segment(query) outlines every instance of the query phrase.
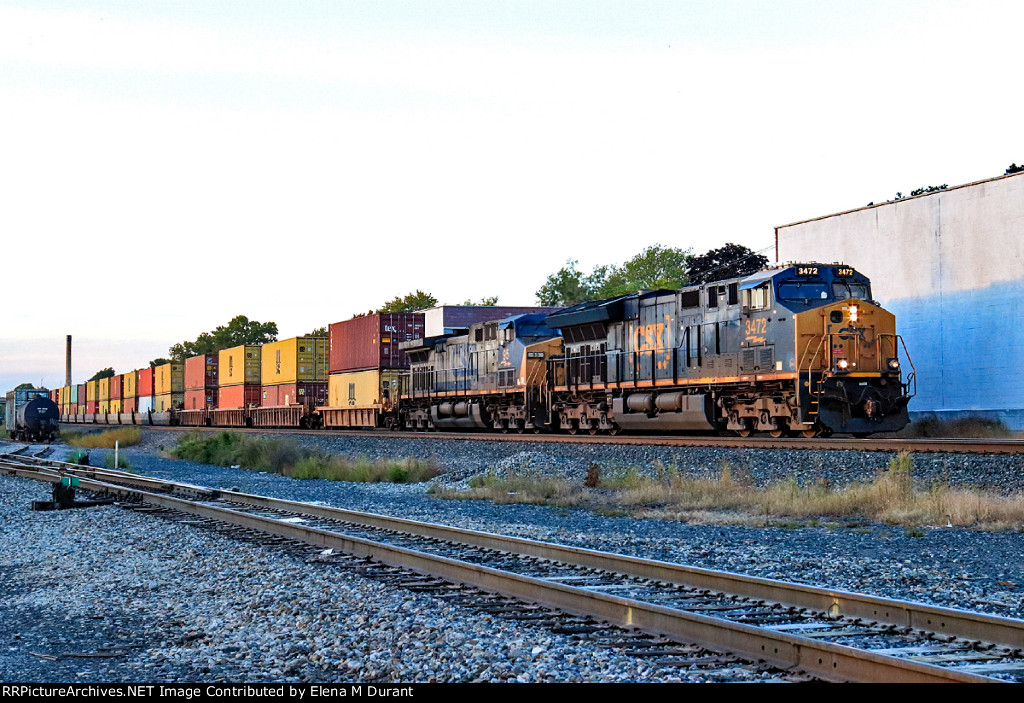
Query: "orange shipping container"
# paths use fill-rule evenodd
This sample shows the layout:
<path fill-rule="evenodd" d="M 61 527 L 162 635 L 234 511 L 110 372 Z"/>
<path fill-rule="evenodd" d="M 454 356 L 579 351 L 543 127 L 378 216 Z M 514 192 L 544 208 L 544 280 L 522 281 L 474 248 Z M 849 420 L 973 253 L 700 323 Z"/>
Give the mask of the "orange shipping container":
<path fill-rule="evenodd" d="M 218 382 L 220 387 L 234 386 L 245 384 L 259 386 L 261 377 L 261 347 L 254 345 L 244 345 L 220 351 L 218 355 Z"/>
<path fill-rule="evenodd" d="M 217 407 L 220 409 L 232 409 L 243 408 L 252 405 L 260 405 L 261 401 L 261 386 L 258 384 L 246 384 L 221 387 L 218 392 L 218 400 Z"/>
<path fill-rule="evenodd" d="M 209 388 L 217 389 L 218 383 L 217 378 L 218 354 L 194 356 L 185 360 L 184 367 L 184 387 L 186 391 L 203 390 Z"/>

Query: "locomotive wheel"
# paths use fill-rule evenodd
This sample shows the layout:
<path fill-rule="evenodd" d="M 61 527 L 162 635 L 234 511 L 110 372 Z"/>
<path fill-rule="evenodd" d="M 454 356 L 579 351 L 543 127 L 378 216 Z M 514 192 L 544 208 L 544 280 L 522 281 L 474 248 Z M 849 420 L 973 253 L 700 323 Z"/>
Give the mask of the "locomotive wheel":
<path fill-rule="evenodd" d="M 805 429 L 801 431 L 801 435 L 805 438 L 813 438 L 819 435 L 819 429 Z"/>
<path fill-rule="evenodd" d="M 772 438 L 779 438 L 789 435 L 789 430 L 788 423 L 784 420 L 777 420 L 774 425 L 774 428 L 768 432 Z"/>
<path fill-rule="evenodd" d="M 614 436 L 618 435 L 621 430 L 620 426 L 614 425 L 608 429 L 608 433 L 610 436 Z"/>
<path fill-rule="evenodd" d="M 598 428 L 594 427 L 590 427 L 588 431 L 590 435 L 597 435 L 599 431 Z"/>
<path fill-rule="evenodd" d="M 753 429 L 749 427 L 739 430 L 735 430 L 736 434 L 741 437 L 750 437 L 753 433 Z"/>

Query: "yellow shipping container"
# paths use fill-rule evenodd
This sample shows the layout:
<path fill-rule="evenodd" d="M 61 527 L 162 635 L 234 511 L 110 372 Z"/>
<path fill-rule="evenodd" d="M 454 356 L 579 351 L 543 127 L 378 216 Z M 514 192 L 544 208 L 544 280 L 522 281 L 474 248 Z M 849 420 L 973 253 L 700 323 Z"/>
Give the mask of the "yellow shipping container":
<path fill-rule="evenodd" d="M 261 347 L 257 345 L 244 345 L 220 351 L 218 355 L 218 385 L 223 387 L 247 384 L 253 384 L 257 385 L 261 383 Z"/>
<path fill-rule="evenodd" d="M 128 372 L 123 375 L 123 398 L 128 399 L 137 397 L 138 374 L 137 370 L 135 371 Z"/>
<path fill-rule="evenodd" d="M 156 367 L 154 370 L 154 395 L 157 396 L 175 393 L 183 393 L 184 389 L 184 364 L 172 363 Z"/>
<path fill-rule="evenodd" d="M 397 397 L 400 371 L 390 371 L 367 370 L 334 374 L 329 375 L 328 388 L 328 402 L 330 407 L 338 408 L 345 407 L 367 407 L 375 405 L 385 405 L 385 399 L 393 403 Z"/>
<path fill-rule="evenodd" d="M 184 404 L 184 392 L 175 392 L 173 393 L 168 393 L 155 396 L 153 410 L 155 412 L 166 412 L 172 409 L 181 409 Z"/>
<path fill-rule="evenodd" d="M 98 379 L 99 399 L 101 401 L 108 401 L 110 397 L 110 378 Z"/>
<path fill-rule="evenodd" d="M 86 402 L 94 402 L 98 401 L 98 381 L 90 381 L 86 383 Z"/>
<path fill-rule="evenodd" d="M 123 405 L 122 403 L 122 399 L 111 399 L 109 402 L 109 413 L 121 413 Z"/>
<path fill-rule="evenodd" d="M 327 380 L 328 356 L 328 342 L 327 338 L 298 337 L 263 345 L 262 350 L 262 366 L 261 381 L 262 385 L 272 385 L 302 382 L 322 382 Z"/>
<path fill-rule="evenodd" d="M 109 412 L 109 400 L 100 400 L 99 403 L 99 408 L 98 412 L 101 414 L 105 414 Z"/>

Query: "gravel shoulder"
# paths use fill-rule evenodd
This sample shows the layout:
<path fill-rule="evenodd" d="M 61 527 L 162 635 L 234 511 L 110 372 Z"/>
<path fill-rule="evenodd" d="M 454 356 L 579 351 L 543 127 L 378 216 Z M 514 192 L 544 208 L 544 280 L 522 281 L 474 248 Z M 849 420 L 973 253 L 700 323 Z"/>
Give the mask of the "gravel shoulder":
<path fill-rule="evenodd" d="M 40 485 L 8 479 L 0 481 L 0 511 L 5 533 L 0 545 L 0 589 L 16 596 L 0 606 L 4 651 L 0 656 L 0 679 L 7 681 L 127 680 L 138 674 L 154 680 L 333 680 L 468 681 L 491 680 L 631 681 L 679 680 L 680 673 L 654 670 L 642 661 L 589 650 L 551 633 L 466 612 L 426 596 L 401 592 L 341 571 L 334 571 L 195 528 L 110 508 L 31 514 L 27 502 L 47 496 Z M 394 515 L 792 581 L 1017 617 L 1024 616 L 1024 533 L 978 533 L 936 526 L 912 537 L 902 529 L 880 525 L 852 529 L 715 527 L 597 515 L 581 510 L 434 499 L 423 485 L 359 484 L 306 480 L 165 459 L 159 449 L 175 443 L 168 433 L 147 431 L 143 443 L 123 452 L 141 473 L 212 486 Z M 593 460 L 609 471 L 659 462 L 702 475 L 718 475 L 723 460 L 749 471 L 756 481 L 829 479 L 835 483 L 873 476 L 890 458 L 885 454 L 560 445 L 303 436 L 294 441 L 329 452 L 375 457 L 433 456 L 454 481 L 484 471 L 543 469 L 581 478 Z M 920 454 L 915 460 L 917 479 L 1021 490 L 1022 459 Z M 63 657 L 56 663 L 27 654 L 64 652 L 78 648 L 127 652 L 107 659 Z M 102 463 L 103 450 L 93 450 L 93 464 Z M 87 549 L 86 538 L 105 546 Z M 0 443 L 0 452 L 19 446 Z"/>

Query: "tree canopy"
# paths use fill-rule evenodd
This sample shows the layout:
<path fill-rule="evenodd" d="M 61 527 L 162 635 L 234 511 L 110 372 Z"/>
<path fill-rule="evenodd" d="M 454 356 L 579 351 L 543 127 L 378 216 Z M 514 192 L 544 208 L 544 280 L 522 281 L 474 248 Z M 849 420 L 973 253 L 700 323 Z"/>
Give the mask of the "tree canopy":
<path fill-rule="evenodd" d="M 578 261 L 570 260 L 557 272 L 548 276 L 547 280 L 536 293 L 540 305 L 567 307 L 584 301 L 623 295 L 645 289 L 667 288 L 678 289 L 687 283 L 686 267 L 689 256 L 688 250 L 654 245 L 648 247 L 620 266 L 612 265 L 597 265 L 589 275 L 578 270 Z"/>
<path fill-rule="evenodd" d="M 115 373 L 112 367 L 108 367 L 96 372 L 93 376 L 86 380 L 88 382 L 113 377 Z"/>
<path fill-rule="evenodd" d="M 278 328 L 275 322 L 261 323 L 257 321 L 250 321 L 245 315 L 237 315 L 226 325 L 222 325 L 209 332 L 203 332 L 193 341 L 186 341 L 172 345 L 169 349 L 169 354 L 174 361 L 179 362 L 186 358 L 203 354 L 211 354 L 227 348 L 243 345 L 263 345 L 277 340 Z"/>
<path fill-rule="evenodd" d="M 468 299 L 462 303 L 462 305 L 469 306 L 495 306 L 498 304 L 499 296 L 485 296 L 476 301 Z"/>
<path fill-rule="evenodd" d="M 149 364 L 150 368 L 168 364 L 173 362 L 171 360 L 165 358 L 159 357 L 150 361 Z"/>
<path fill-rule="evenodd" d="M 321 326 L 301 336 L 308 337 L 327 338 L 329 335 L 328 326 Z"/>
<path fill-rule="evenodd" d="M 702 255 L 691 257 L 687 269 L 690 283 L 694 284 L 748 275 L 763 269 L 768 264 L 768 260 L 765 256 L 756 253 L 744 246 L 730 243 L 725 246 L 711 250 Z"/>
<path fill-rule="evenodd" d="M 376 313 L 383 314 L 411 312 L 433 307 L 437 305 L 438 299 L 430 294 L 417 289 L 415 292 L 403 296 L 397 296 L 392 300 L 387 302 L 380 308 L 375 311 Z"/>

